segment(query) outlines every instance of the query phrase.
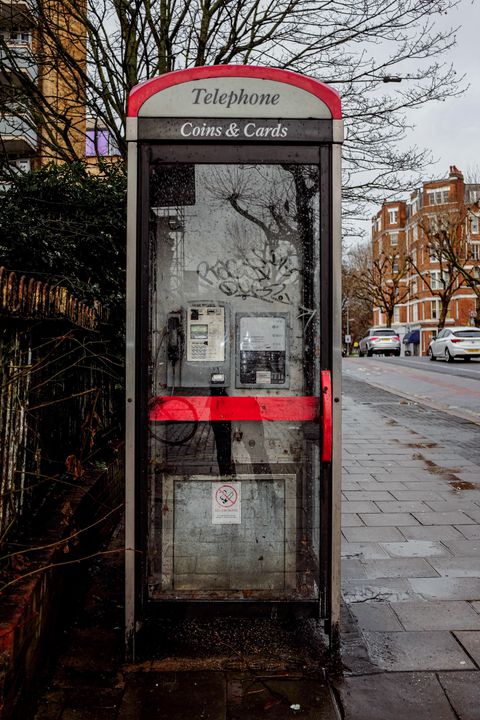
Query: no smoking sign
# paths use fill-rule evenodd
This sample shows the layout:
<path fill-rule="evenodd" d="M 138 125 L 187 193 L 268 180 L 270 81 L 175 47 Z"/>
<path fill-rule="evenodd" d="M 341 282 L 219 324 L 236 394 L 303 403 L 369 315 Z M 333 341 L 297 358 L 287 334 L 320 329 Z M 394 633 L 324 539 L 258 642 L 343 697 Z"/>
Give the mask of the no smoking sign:
<path fill-rule="evenodd" d="M 212 483 L 212 524 L 241 524 L 241 483 L 236 482 L 230 483 Z"/>

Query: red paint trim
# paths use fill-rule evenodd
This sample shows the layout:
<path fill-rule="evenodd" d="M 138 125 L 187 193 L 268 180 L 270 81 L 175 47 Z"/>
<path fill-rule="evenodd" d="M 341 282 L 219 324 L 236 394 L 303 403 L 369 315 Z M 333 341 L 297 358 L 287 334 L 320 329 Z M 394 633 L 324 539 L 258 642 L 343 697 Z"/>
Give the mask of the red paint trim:
<path fill-rule="evenodd" d="M 288 421 L 297 422 L 318 420 L 319 411 L 319 398 L 311 396 L 282 396 L 258 397 L 248 396 L 159 396 L 152 399 L 150 403 L 149 417 L 150 421 L 168 422 L 195 421 Z"/>
<path fill-rule="evenodd" d="M 331 111 L 333 119 L 341 119 L 342 115 L 340 97 L 334 89 L 315 79 L 292 71 L 266 67 L 239 65 L 219 65 L 215 66 L 196 67 L 189 69 L 171 72 L 148 80 L 133 87 L 129 96 L 127 113 L 129 117 L 137 117 L 140 109 L 144 102 L 153 95 L 167 88 L 194 80 L 219 77 L 236 77 L 255 78 L 276 81 L 295 86 L 308 92 L 322 100 Z"/>
<path fill-rule="evenodd" d="M 323 403 L 322 414 L 323 435 L 322 454 L 321 458 L 323 462 L 332 462 L 333 428 L 333 417 L 332 394 L 332 389 L 331 372 L 328 370 L 321 370 L 321 382 Z"/>

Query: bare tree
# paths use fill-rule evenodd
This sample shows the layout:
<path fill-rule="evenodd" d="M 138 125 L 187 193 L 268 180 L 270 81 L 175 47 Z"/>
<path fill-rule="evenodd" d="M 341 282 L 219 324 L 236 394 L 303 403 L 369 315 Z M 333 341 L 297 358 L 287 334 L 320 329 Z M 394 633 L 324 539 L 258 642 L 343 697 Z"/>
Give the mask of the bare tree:
<path fill-rule="evenodd" d="M 342 265 L 342 335 L 350 334 L 354 342 L 359 340 L 365 335 L 372 323 L 372 303 L 371 298 L 359 297 L 357 291 L 357 275 L 349 255 L 347 255 L 346 260 Z"/>
<path fill-rule="evenodd" d="M 64 110 L 85 103 L 88 115 L 101 128 L 106 128 L 121 154 L 126 153 L 125 122 L 127 96 L 133 86 L 146 78 L 182 68 L 223 63 L 238 63 L 272 65 L 309 74 L 337 88 L 342 96 L 347 129 L 345 152 L 345 196 L 352 214 L 358 213 L 365 202 L 400 188 L 403 174 L 420 170 L 428 157 L 422 149 L 399 149 L 407 131 L 406 113 L 428 102 L 445 99 L 460 92 L 462 81 L 441 58 L 454 43 L 454 29 L 441 30 L 435 22 L 460 0 L 366 0 L 360 3 L 346 3 L 342 0 L 45 0 L 25 0 L 25 17 L 34 18 L 40 40 L 34 58 L 42 77 L 50 74 L 60 80 L 67 105 L 55 102 L 50 85 L 46 90 L 25 69 L 25 60 L 5 38 L 1 41 L 0 70 L 15 74 L 16 106 L 33 128 L 41 128 L 43 144 L 56 156 L 69 161 L 79 153 L 72 139 L 71 114 Z M 396 79 L 407 62 L 410 70 L 402 86 L 383 84 Z"/>
<path fill-rule="evenodd" d="M 371 247 L 367 245 L 359 245 L 351 250 L 348 256 L 351 269 L 350 274 L 353 287 L 353 295 L 359 300 L 370 303 L 371 308 L 377 307 L 385 317 L 386 326 L 391 327 L 396 306 L 406 301 L 409 296 L 409 291 L 406 280 L 410 267 L 409 258 L 398 251 L 390 253 L 381 253 L 377 258 L 373 258 Z"/>
<path fill-rule="evenodd" d="M 479 322 L 480 296 L 480 270 L 477 257 L 474 253 L 474 246 L 469 242 L 472 221 L 479 218 L 480 210 L 480 201 L 451 210 L 431 216 L 425 216 L 419 224 L 427 240 L 427 249 L 431 256 L 438 263 L 439 269 L 438 275 L 432 276 L 432 272 L 421 273 L 412 261 L 412 265 L 425 283 L 432 295 L 439 297 L 441 308 L 439 323 L 439 328 L 443 328 L 448 311 L 449 304 L 456 290 L 463 285 L 468 287 L 475 293 L 477 301 L 477 323 Z"/>

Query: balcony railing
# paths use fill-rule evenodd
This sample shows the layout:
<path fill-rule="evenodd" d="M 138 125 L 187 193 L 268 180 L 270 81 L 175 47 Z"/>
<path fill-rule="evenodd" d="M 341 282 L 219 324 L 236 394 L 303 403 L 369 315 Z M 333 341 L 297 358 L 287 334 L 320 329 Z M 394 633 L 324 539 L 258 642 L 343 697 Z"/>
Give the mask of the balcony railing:
<path fill-rule="evenodd" d="M 0 135 L 3 147 L 9 154 L 22 155 L 29 155 L 37 149 L 37 134 L 21 116 L 6 115 L 0 118 Z"/>
<path fill-rule="evenodd" d="M 7 49 L 0 47 L 0 83 L 12 84 L 12 82 L 17 85 L 20 84 L 20 79 L 21 73 L 25 73 L 31 81 L 36 82 L 38 75 L 38 67 L 34 59 L 31 48 L 28 44 L 14 43 L 8 45 Z"/>

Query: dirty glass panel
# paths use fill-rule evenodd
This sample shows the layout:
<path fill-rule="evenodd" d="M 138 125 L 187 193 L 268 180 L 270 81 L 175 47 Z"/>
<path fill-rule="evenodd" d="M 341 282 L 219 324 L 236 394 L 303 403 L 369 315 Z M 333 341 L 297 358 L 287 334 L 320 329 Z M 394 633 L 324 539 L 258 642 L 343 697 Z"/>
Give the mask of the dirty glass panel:
<path fill-rule="evenodd" d="M 149 361 L 149 594 L 151 599 L 314 599 L 318 598 L 319 518 L 319 436 L 318 423 L 319 368 L 318 167 L 313 165 L 171 165 L 152 162 L 150 169 L 149 262 L 150 284 L 148 329 Z"/>

